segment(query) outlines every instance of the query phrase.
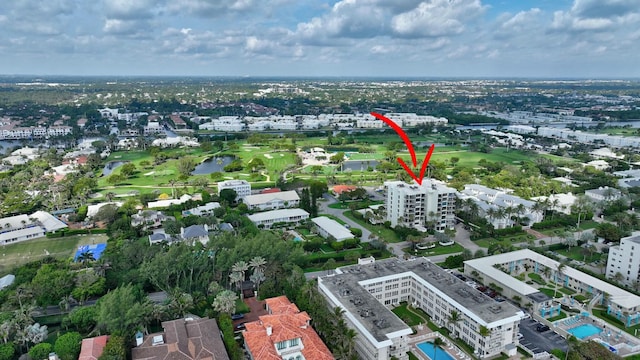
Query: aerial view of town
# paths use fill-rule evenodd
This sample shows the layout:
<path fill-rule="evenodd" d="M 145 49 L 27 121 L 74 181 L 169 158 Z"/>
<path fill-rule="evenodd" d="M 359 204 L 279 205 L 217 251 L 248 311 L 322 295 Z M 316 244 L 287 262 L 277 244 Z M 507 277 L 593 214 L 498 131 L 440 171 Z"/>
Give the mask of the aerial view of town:
<path fill-rule="evenodd" d="M 48 3 L 26 0 L 0 4 L 0 21 L 5 37 L 0 40 L 0 286 L 0 360 L 295 360 L 640 359 L 640 74 L 637 68 L 640 9 L 633 0 L 522 1 L 511 5 L 497 0 L 317 1 L 140 1 L 100 0 L 93 4 L 62 0 Z"/>

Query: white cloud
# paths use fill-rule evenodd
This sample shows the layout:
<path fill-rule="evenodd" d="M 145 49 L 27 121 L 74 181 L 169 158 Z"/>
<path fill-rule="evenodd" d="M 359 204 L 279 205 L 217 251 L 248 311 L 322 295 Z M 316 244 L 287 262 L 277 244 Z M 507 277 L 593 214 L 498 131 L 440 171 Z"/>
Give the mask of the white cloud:
<path fill-rule="evenodd" d="M 465 23 L 477 17 L 483 13 L 485 9 L 479 0 L 432 0 L 420 3 L 416 8 L 393 17 L 391 24 L 394 33 L 400 36 L 415 37 L 429 37 L 450 36 L 459 34 L 463 32 L 465 28 Z"/>

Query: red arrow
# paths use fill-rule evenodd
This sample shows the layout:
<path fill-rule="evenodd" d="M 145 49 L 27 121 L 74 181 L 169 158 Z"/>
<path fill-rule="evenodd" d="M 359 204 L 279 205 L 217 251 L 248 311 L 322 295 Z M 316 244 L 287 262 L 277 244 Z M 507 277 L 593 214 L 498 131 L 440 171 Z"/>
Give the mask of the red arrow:
<path fill-rule="evenodd" d="M 372 112 L 371 115 L 384 122 L 390 126 L 402 139 L 407 147 L 412 159 L 413 165 L 415 168 L 417 165 L 416 155 L 412 144 L 408 136 L 402 129 L 400 126 L 390 119 L 378 113 Z M 435 144 L 432 144 L 424 159 L 423 163 L 420 170 L 419 176 L 416 176 L 409 166 L 399 157 L 397 159 L 398 162 L 409 175 L 420 185 L 421 185 L 428 164 L 435 147 Z"/>

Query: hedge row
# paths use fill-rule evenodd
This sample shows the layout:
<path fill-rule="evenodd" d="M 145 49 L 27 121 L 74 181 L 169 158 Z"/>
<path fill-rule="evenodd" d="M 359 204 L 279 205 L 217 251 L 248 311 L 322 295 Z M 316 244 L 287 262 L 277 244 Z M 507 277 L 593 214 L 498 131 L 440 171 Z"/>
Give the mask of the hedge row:
<path fill-rule="evenodd" d="M 51 238 L 60 238 L 68 236 L 78 235 L 85 234 L 103 234 L 107 232 L 107 229 L 67 229 L 65 230 L 60 231 L 53 233 L 48 233 L 47 232 L 46 237 Z"/>

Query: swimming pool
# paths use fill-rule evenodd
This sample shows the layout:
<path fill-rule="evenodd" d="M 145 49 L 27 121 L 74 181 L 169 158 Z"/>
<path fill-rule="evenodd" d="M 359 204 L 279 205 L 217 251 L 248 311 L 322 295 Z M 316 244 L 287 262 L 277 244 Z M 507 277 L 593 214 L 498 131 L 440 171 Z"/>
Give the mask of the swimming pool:
<path fill-rule="evenodd" d="M 435 349 L 433 342 L 424 342 L 416 345 L 423 353 L 431 359 L 437 358 L 437 360 L 455 360 L 451 355 L 439 347 Z M 434 355 L 435 352 L 435 357 Z"/>
<path fill-rule="evenodd" d="M 602 329 L 594 325 L 590 324 L 585 324 L 566 330 L 578 339 L 582 339 L 599 333 L 602 332 Z"/>

